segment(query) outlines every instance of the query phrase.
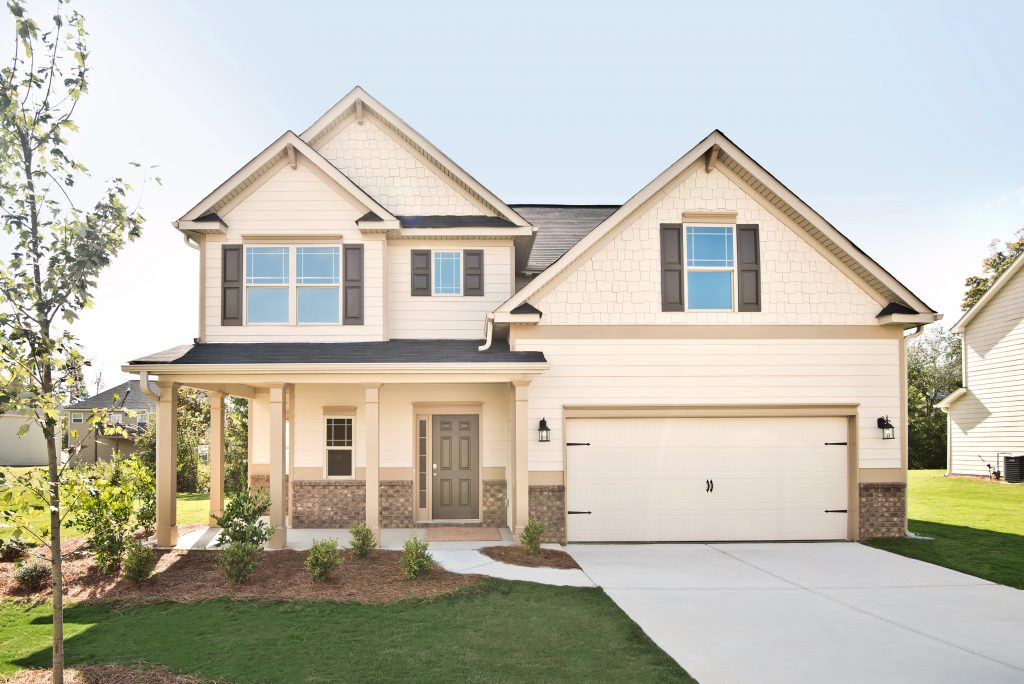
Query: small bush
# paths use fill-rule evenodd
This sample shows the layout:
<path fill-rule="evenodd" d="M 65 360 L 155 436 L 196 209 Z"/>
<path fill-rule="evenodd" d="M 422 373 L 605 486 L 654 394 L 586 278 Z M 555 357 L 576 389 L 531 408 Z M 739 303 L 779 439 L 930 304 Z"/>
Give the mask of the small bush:
<path fill-rule="evenodd" d="M 19 560 L 24 553 L 27 547 L 25 543 L 21 539 L 12 539 L 6 540 L 0 540 L 0 562 L 13 562 Z"/>
<path fill-rule="evenodd" d="M 351 547 L 355 555 L 359 558 L 366 558 L 376 546 L 376 542 L 372 530 L 362 522 L 356 522 L 350 527 L 351 539 Z"/>
<path fill-rule="evenodd" d="M 414 580 L 429 569 L 433 561 L 431 556 L 428 551 L 428 544 L 415 535 L 405 543 L 403 552 L 401 558 L 401 567 L 406 578 L 410 580 Z"/>
<path fill-rule="evenodd" d="M 265 490 L 259 489 L 254 492 L 246 489 L 232 497 L 227 504 L 223 514 L 214 518 L 222 529 L 219 538 L 222 545 L 227 546 L 237 543 L 251 544 L 260 547 L 272 536 L 273 528 L 261 519 L 269 510 L 271 503 L 270 498 Z"/>
<path fill-rule="evenodd" d="M 122 565 L 122 570 L 125 577 L 136 583 L 142 583 L 152 575 L 156 565 L 156 558 L 154 550 L 150 547 L 139 543 L 134 543 L 127 548 Z"/>
<path fill-rule="evenodd" d="M 539 552 L 544 531 L 544 526 L 542 522 L 536 519 L 531 519 L 524 528 L 520 536 L 520 542 L 523 547 L 525 552 L 529 555 L 535 555 Z"/>
<path fill-rule="evenodd" d="M 305 562 L 307 572 L 314 581 L 324 581 L 341 565 L 342 561 L 337 541 L 333 540 L 314 540 Z"/>
<path fill-rule="evenodd" d="M 34 593 L 40 591 L 50 579 L 52 575 L 51 565 L 40 561 L 33 561 L 31 562 L 19 564 L 15 569 L 13 576 L 14 581 L 17 587 L 22 591 L 30 593 Z"/>
<path fill-rule="evenodd" d="M 223 570 L 228 579 L 236 583 L 245 583 L 255 572 L 260 561 L 261 545 L 245 542 L 234 542 L 219 550 L 217 561 Z"/>

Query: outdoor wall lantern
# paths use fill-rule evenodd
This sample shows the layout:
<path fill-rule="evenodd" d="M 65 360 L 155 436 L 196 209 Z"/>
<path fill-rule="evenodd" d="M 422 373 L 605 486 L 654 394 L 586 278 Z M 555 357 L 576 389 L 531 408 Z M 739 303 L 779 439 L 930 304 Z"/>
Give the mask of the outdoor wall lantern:
<path fill-rule="evenodd" d="M 890 440 L 895 438 L 895 430 L 894 426 L 890 421 L 888 416 L 886 416 L 877 418 L 877 427 L 882 430 L 882 435 L 884 440 Z"/>
<path fill-rule="evenodd" d="M 546 419 L 542 418 L 540 421 L 538 431 L 538 436 L 539 442 L 550 442 L 550 430 L 546 422 Z"/>

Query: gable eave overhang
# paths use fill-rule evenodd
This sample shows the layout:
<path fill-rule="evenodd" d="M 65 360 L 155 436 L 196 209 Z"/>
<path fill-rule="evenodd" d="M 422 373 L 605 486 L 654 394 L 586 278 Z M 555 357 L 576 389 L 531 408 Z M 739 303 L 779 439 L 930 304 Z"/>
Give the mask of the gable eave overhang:
<path fill-rule="evenodd" d="M 980 299 L 967 311 L 961 317 L 951 329 L 953 333 L 963 333 L 970 322 L 975 317 L 989 304 L 1015 275 L 1024 268 L 1024 252 L 1016 257 L 1014 261 L 1003 274 L 1001 274 Z"/>
<path fill-rule="evenodd" d="M 901 283 L 744 152 L 720 131 L 715 130 L 632 197 L 616 211 L 523 288 L 494 311 L 507 312 L 525 302 L 582 258 L 607 235 L 627 221 L 682 174 L 703 159 L 706 166 L 721 165 L 728 169 L 749 187 L 793 221 L 832 254 L 882 299 L 902 303 L 916 311 L 931 315 L 936 313 Z"/>
<path fill-rule="evenodd" d="M 951 408 L 952 404 L 969 392 L 965 386 L 957 389 L 936 404 L 935 407 L 943 411 L 948 413 L 949 409 Z"/>
<path fill-rule="evenodd" d="M 253 183 L 279 164 L 284 163 L 293 152 L 301 155 L 361 205 L 367 213 L 375 214 L 383 222 L 397 226 L 398 219 L 291 130 L 286 132 L 245 165 L 174 223 L 179 232 L 222 233 L 228 227 L 218 212 Z"/>
<path fill-rule="evenodd" d="M 348 117 L 351 111 L 360 105 L 364 118 L 367 114 L 374 116 L 420 153 L 440 171 L 490 209 L 517 226 L 530 226 L 531 224 L 436 147 L 430 141 L 360 87 L 356 86 L 303 132 L 299 136 L 314 148 L 323 136 Z"/>

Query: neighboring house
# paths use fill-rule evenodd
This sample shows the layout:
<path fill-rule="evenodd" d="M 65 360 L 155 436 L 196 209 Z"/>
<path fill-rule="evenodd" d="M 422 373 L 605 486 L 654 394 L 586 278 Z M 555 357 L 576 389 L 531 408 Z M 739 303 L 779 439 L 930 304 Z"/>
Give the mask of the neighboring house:
<path fill-rule="evenodd" d="M 93 462 L 111 459 L 113 453 L 129 454 L 133 452 L 135 437 L 150 421 L 155 409 L 155 403 L 141 392 L 139 380 L 131 380 L 70 405 L 64 409 L 68 445 L 78 447 L 75 457 L 78 461 Z M 99 428 L 93 429 L 89 422 L 92 412 L 97 409 L 107 409 L 107 422 Z M 114 431 L 115 426 L 122 428 L 126 434 Z"/>
<path fill-rule="evenodd" d="M 531 517 L 544 521 L 547 539 L 560 541 L 849 539 L 903 534 L 905 528 L 906 436 L 905 332 L 941 317 L 717 130 L 621 206 L 507 205 L 367 93 L 357 87 L 299 136 L 288 131 L 175 223 L 200 258 L 200 309 L 196 342 L 132 361 L 123 368 L 146 379 L 157 374 L 158 544 L 174 543 L 174 386 L 179 383 L 212 392 L 211 465 L 213 510 L 222 502 L 223 393 L 250 398 L 251 481 L 271 490 L 272 547 L 282 547 L 291 528 L 333 528 L 364 520 L 374 529 L 459 521 L 522 529 Z"/>
<path fill-rule="evenodd" d="M 994 470 L 1003 470 L 1003 457 L 1008 454 L 1024 455 L 1024 257 L 1018 256 L 1014 262 L 997 280 L 978 302 L 965 313 L 952 329 L 962 340 L 962 386 L 937 405 L 948 413 L 948 450 L 947 469 L 951 474 L 988 476 Z"/>
<path fill-rule="evenodd" d="M 0 466 L 37 466 L 46 465 L 48 459 L 46 443 L 42 431 L 31 417 L 23 414 L 5 414 L 0 416 Z M 20 435 L 22 425 L 29 425 L 27 433 Z M 57 439 L 58 450 L 61 438 L 58 432 Z"/>

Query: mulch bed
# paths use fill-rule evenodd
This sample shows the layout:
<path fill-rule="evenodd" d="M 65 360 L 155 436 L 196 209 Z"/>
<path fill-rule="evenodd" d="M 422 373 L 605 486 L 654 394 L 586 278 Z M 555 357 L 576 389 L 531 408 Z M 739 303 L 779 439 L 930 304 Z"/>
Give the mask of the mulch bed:
<path fill-rule="evenodd" d="M 326 582 L 313 582 L 305 572 L 306 551 L 264 551 L 258 570 L 247 583 L 238 585 L 228 580 L 216 562 L 216 551 L 157 551 L 157 565 L 153 576 L 143 584 L 137 585 L 118 575 L 105 575 L 99 572 L 92 559 L 85 551 L 83 540 L 72 540 L 63 545 L 65 559 L 63 569 L 65 595 L 72 601 L 107 601 L 127 605 L 167 602 L 187 603 L 223 599 L 268 601 L 317 600 L 368 603 L 385 603 L 412 598 L 430 598 L 450 593 L 482 581 L 480 576 L 451 573 L 436 565 L 430 571 L 411 582 L 401 574 L 399 551 L 375 550 L 365 559 L 358 559 L 348 549 L 343 552 L 344 560 L 341 566 Z M 49 597 L 50 587 L 32 595 L 19 594 L 11 577 L 14 563 L 0 563 L 0 595 L 39 600 Z"/>
<path fill-rule="evenodd" d="M 563 569 L 579 569 L 578 565 L 570 555 L 563 551 L 554 549 L 542 548 L 534 555 L 527 554 L 522 547 L 517 546 L 497 546 L 481 548 L 480 552 L 497 561 L 509 564 L 531 567 L 543 567 Z"/>
<path fill-rule="evenodd" d="M 90 665 L 64 669 L 64 684 L 214 684 L 216 680 L 204 679 L 189 675 L 181 675 L 159 667 L 141 665 L 136 667 L 120 665 Z M 0 675 L 0 682 L 7 684 L 50 684 L 52 680 L 52 672 L 48 669 L 21 670 L 7 678 Z"/>

